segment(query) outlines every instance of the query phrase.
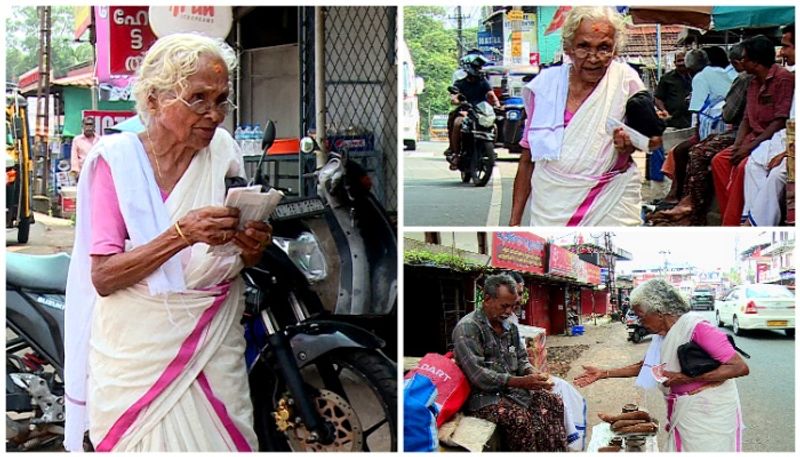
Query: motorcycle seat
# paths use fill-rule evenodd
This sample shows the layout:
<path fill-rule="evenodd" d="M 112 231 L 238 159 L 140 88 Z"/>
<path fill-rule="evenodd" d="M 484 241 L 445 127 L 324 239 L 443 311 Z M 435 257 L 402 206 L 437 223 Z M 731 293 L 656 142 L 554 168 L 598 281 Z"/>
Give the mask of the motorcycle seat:
<path fill-rule="evenodd" d="M 64 252 L 51 255 L 30 255 L 8 252 L 6 253 L 7 283 L 18 287 L 41 290 L 65 292 L 70 260 L 70 256 Z"/>

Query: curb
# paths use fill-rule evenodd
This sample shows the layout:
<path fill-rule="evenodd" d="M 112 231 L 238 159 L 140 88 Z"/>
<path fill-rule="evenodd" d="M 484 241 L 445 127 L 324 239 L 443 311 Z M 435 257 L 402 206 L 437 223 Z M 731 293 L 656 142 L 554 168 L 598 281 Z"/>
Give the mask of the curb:
<path fill-rule="evenodd" d="M 36 223 L 41 223 L 45 225 L 52 226 L 72 227 L 74 225 L 70 219 L 64 219 L 52 217 L 43 213 L 38 212 L 34 212 L 34 219 Z"/>

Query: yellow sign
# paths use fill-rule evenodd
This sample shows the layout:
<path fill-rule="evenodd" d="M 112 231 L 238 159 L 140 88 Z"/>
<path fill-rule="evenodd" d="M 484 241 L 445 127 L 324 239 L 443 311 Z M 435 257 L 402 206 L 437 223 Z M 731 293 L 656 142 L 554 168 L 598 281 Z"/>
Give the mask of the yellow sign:
<path fill-rule="evenodd" d="M 521 10 L 515 10 L 508 11 L 507 16 L 508 20 L 515 21 L 519 21 L 523 20 L 523 11 Z"/>
<path fill-rule="evenodd" d="M 511 54 L 512 58 L 516 58 L 521 57 L 522 53 L 522 31 L 516 31 L 512 32 L 511 43 Z"/>
<path fill-rule="evenodd" d="M 91 16 L 92 6 L 73 6 L 74 14 L 74 21 L 75 39 L 80 39 L 83 34 L 88 28 L 91 22 Z"/>

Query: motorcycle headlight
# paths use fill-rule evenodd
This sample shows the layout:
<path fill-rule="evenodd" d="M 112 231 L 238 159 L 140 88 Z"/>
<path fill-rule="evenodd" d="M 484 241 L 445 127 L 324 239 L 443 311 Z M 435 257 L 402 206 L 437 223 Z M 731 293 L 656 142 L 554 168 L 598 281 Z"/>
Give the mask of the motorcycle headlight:
<path fill-rule="evenodd" d="M 486 115 L 480 114 L 478 116 L 478 123 L 483 127 L 488 128 L 492 127 L 495 123 L 496 117 L 494 114 L 490 115 Z"/>
<path fill-rule="evenodd" d="M 327 277 L 327 269 L 324 255 L 319 245 L 317 238 L 310 232 L 303 232 L 296 238 L 273 237 L 273 243 L 286 253 L 292 261 L 303 273 L 311 283 L 322 281 Z"/>

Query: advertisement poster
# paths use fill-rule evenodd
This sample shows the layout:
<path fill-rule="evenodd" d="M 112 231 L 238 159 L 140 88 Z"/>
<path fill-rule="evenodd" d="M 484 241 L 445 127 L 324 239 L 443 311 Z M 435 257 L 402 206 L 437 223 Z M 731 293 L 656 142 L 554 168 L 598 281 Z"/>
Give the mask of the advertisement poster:
<path fill-rule="evenodd" d="M 522 271 L 541 275 L 545 274 L 544 257 L 546 240 L 530 233 L 516 232 L 494 232 L 492 236 L 492 266 L 500 268 Z"/>

